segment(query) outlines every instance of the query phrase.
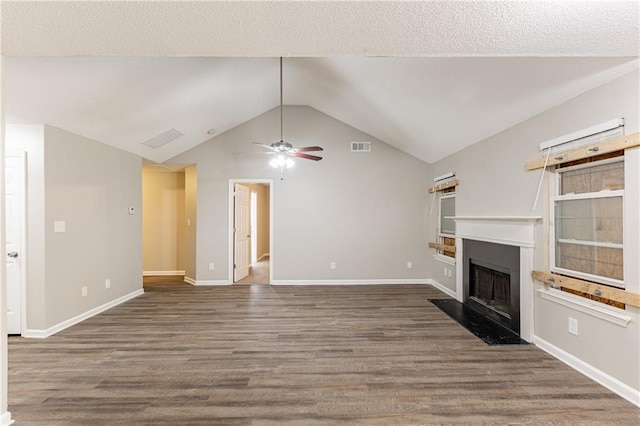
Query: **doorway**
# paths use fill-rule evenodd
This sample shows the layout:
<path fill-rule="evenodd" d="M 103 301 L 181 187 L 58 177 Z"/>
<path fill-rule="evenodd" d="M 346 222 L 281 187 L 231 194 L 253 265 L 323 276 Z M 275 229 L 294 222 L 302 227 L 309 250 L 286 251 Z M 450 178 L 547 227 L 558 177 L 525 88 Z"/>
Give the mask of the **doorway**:
<path fill-rule="evenodd" d="M 26 154 L 21 152 L 16 154 L 6 154 L 5 159 L 5 225 L 6 247 L 7 309 L 7 333 L 11 335 L 21 335 L 26 329 L 26 248 Z"/>
<path fill-rule="evenodd" d="M 231 179 L 229 186 L 229 274 L 231 283 L 248 284 L 271 284 L 273 275 L 272 248 L 272 204 L 273 197 L 272 180 Z"/>

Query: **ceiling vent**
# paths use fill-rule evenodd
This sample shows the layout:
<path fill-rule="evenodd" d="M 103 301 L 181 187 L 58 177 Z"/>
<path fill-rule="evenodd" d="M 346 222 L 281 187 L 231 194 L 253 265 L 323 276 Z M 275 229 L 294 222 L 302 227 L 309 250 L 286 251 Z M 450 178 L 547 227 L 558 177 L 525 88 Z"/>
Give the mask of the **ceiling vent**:
<path fill-rule="evenodd" d="M 183 133 L 173 128 L 153 137 L 142 143 L 142 144 L 147 146 L 153 149 L 157 149 L 183 136 Z"/>
<path fill-rule="evenodd" d="M 351 143 L 351 151 L 354 152 L 371 152 L 371 142 L 358 142 L 354 141 L 352 142 Z"/>

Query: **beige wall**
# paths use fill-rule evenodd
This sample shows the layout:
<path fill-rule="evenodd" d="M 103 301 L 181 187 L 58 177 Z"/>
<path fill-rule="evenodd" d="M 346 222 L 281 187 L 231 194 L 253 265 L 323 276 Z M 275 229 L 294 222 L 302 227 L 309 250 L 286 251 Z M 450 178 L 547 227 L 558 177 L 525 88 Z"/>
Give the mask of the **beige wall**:
<path fill-rule="evenodd" d="M 164 274 L 184 274 L 185 230 L 185 172 L 159 171 L 155 168 L 145 168 L 142 173 L 143 260 L 143 270 L 145 275 Z"/>
<path fill-rule="evenodd" d="M 270 250 L 269 246 L 270 240 L 270 211 L 269 213 L 270 204 L 269 200 L 270 194 L 270 187 L 262 184 L 247 184 L 251 192 L 255 192 L 257 195 L 257 224 L 258 230 L 257 235 L 251 237 L 257 238 L 256 247 L 257 245 L 257 258 L 259 259 L 264 255 L 268 255 Z"/>
<path fill-rule="evenodd" d="M 142 289 L 141 159 L 137 156 L 53 127 L 46 126 L 7 126 L 8 149 L 27 152 L 28 205 L 27 220 L 28 267 L 27 304 L 27 330 L 45 330 L 109 302 Z M 54 233 L 54 221 L 65 221 L 66 233 Z M 89 289 L 87 297 L 80 296 L 83 285 Z M 136 208 L 136 215 L 128 215 L 128 207 Z M 111 279 L 111 289 L 105 289 L 105 279 Z"/>
<path fill-rule="evenodd" d="M 548 181 L 550 173 L 546 173 L 541 200 L 534 211 L 533 206 L 541 171 L 526 172 L 524 166 L 527 161 L 540 156 L 539 143 L 615 118 L 624 117 L 626 134 L 639 132 L 639 72 L 635 71 L 556 107 L 486 140 L 433 164 L 430 170 L 431 183 L 434 177 L 449 171 L 455 171 L 460 182 L 456 192 L 456 215 L 461 216 L 542 216 L 543 220 L 536 230 L 535 264 L 538 269 L 548 270 L 548 246 L 546 234 L 549 222 L 548 205 Z M 638 308 L 628 307 L 625 313 L 633 319 L 627 327 L 615 325 L 567 306 L 560 305 L 537 296 L 535 300 L 535 336 L 636 390 L 640 389 L 640 331 L 638 327 L 640 312 Z M 638 252 L 637 246 L 640 239 L 638 229 L 640 181 L 637 174 L 627 182 L 625 200 L 634 199 L 636 205 L 625 206 L 625 274 L 628 290 L 640 293 L 640 262 L 631 255 Z M 579 319 L 579 336 L 568 334 L 568 317 Z M 640 166 L 639 154 L 637 149 L 627 159 L 627 166 L 637 170 Z M 432 250 L 429 255 L 431 273 L 436 277 L 443 264 L 434 260 Z M 429 238 L 433 241 L 437 224 L 435 213 L 429 223 Z M 443 283 L 455 291 L 455 279 Z"/>
<path fill-rule="evenodd" d="M 182 164 L 197 163 L 198 211 L 197 268 L 195 279 L 228 281 L 229 243 L 229 179 L 273 179 L 272 262 L 274 280 L 359 280 L 386 279 L 423 280 L 427 278 L 427 211 L 428 165 L 417 159 L 312 108 L 300 106 L 285 108 L 285 139 L 298 146 L 319 145 L 324 147 L 323 160 L 317 163 L 300 159 L 294 168 L 287 171 L 284 180 L 280 180 L 279 171 L 270 167 L 264 155 L 233 155 L 238 151 L 259 150 L 250 141 L 270 143 L 279 139 L 279 112 L 274 109 L 216 137 L 170 160 Z M 350 142 L 368 140 L 372 142 L 372 153 L 350 153 Z M 207 267 L 209 262 L 216 262 L 216 269 L 210 272 Z M 338 268 L 330 270 L 330 262 L 336 262 Z M 407 261 L 413 262 L 413 269 L 407 269 Z"/>
<path fill-rule="evenodd" d="M 185 276 L 195 279 L 196 275 L 196 261 L 197 229 L 197 167 L 193 165 L 185 168 L 185 205 L 184 232 L 184 264 Z"/>

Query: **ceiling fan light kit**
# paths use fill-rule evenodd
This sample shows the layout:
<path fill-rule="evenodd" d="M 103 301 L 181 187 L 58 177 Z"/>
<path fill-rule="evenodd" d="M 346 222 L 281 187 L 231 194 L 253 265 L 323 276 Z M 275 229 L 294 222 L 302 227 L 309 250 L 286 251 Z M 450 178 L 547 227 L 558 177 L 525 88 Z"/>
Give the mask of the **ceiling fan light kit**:
<path fill-rule="evenodd" d="M 273 155 L 277 156 L 269 161 L 269 165 L 275 168 L 280 168 L 282 181 L 284 177 L 284 170 L 293 167 L 295 163 L 293 157 L 315 161 L 322 161 L 322 157 L 316 155 L 306 154 L 304 152 L 324 151 L 321 146 L 312 146 L 296 148 L 290 143 L 284 142 L 283 133 L 283 75 L 282 56 L 280 59 L 280 141 L 269 145 L 256 142 L 252 143 L 271 150 L 267 152 L 253 152 L 255 153 Z"/>

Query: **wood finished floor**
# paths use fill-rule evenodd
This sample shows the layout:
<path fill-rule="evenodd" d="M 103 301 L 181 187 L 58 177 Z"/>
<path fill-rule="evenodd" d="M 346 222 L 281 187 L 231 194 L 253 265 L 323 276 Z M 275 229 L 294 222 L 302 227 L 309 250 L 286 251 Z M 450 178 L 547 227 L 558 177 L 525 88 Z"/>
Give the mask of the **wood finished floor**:
<path fill-rule="evenodd" d="M 373 424 L 639 424 L 640 410 L 532 345 L 487 346 L 426 300 L 446 296 L 427 285 L 288 287 L 257 285 L 240 285 L 225 287 L 196 287 L 165 279 L 146 284 L 146 294 L 44 340 L 9 338 L 9 408 L 18 425 L 64 425 Z"/>

